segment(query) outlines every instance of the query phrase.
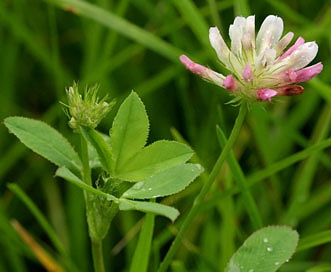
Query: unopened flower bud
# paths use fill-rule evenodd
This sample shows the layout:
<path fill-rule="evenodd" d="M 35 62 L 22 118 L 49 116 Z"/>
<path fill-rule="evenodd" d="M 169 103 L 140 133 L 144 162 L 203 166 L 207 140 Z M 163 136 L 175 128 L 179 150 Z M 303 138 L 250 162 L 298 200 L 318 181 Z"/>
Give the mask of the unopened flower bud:
<path fill-rule="evenodd" d="M 64 104 L 67 108 L 67 113 L 70 119 L 68 123 L 70 127 L 76 131 L 78 131 L 80 127 L 96 128 L 97 126 L 112 108 L 115 102 L 106 102 L 107 96 L 100 100 L 97 95 L 98 90 L 98 86 L 96 85 L 90 88 L 86 88 L 83 93 L 83 95 L 79 93 L 78 86 L 76 83 L 65 91 L 67 92 L 68 104 Z"/>

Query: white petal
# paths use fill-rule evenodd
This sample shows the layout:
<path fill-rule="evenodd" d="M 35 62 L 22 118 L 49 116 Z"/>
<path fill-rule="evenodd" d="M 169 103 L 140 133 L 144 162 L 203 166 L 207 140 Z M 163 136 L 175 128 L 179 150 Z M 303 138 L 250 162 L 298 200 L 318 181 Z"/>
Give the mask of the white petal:
<path fill-rule="evenodd" d="M 275 45 L 275 49 L 277 53 L 277 56 L 279 56 L 289 44 L 292 40 L 294 36 L 294 33 L 292 32 L 287 33 L 280 41 L 279 39 L 279 42 Z"/>
<path fill-rule="evenodd" d="M 318 45 L 314 42 L 308 42 L 301 45 L 288 56 L 281 61 L 277 63 L 273 69 L 274 71 L 274 68 L 280 68 L 282 69 L 277 71 L 283 71 L 291 68 L 295 70 L 299 70 L 307 65 L 314 59 L 317 54 L 318 50 Z"/>
<path fill-rule="evenodd" d="M 219 32 L 218 28 L 216 27 L 211 27 L 209 31 L 209 36 L 210 42 L 212 46 L 216 52 L 219 59 L 225 66 L 227 69 L 231 71 L 237 75 L 240 74 L 243 68 L 244 62 L 243 63 L 243 64 L 239 62 L 239 58 L 238 58 L 230 51 Z"/>
<path fill-rule="evenodd" d="M 237 56 L 241 56 L 242 48 L 242 43 L 241 43 L 244 33 L 246 23 L 246 19 L 243 17 L 236 17 L 233 24 L 229 26 L 229 36 L 231 40 L 231 52 Z"/>
<path fill-rule="evenodd" d="M 209 36 L 210 42 L 216 53 L 220 61 L 225 64 L 226 67 L 229 67 L 229 57 L 230 51 L 228 47 L 224 41 L 217 27 L 211 27 L 209 30 Z"/>
<path fill-rule="evenodd" d="M 259 71 L 263 69 L 265 69 L 269 66 L 273 64 L 276 57 L 276 51 L 273 49 L 267 49 L 257 57 L 255 63 L 255 67 L 257 71 Z"/>
<path fill-rule="evenodd" d="M 246 19 L 245 32 L 249 32 L 252 36 L 255 36 L 255 17 L 253 14 L 252 16 L 248 16 Z"/>
<path fill-rule="evenodd" d="M 298 47 L 289 57 L 295 64 L 291 67 L 296 70 L 300 69 L 304 67 L 310 63 L 316 56 L 318 51 L 318 45 L 314 42 L 308 42 Z"/>
<path fill-rule="evenodd" d="M 214 84 L 219 86 L 224 87 L 223 84 L 223 82 L 225 78 L 225 76 L 210 69 L 207 71 L 208 77 L 207 79 L 214 83 Z"/>
<path fill-rule="evenodd" d="M 271 15 L 269 15 L 264 21 L 262 24 L 260 29 L 257 35 L 256 42 L 257 55 L 258 55 L 266 49 L 268 48 L 272 48 L 279 40 L 283 32 L 283 20 L 279 17 Z"/>
<path fill-rule="evenodd" d="M 251 48 L 254 49 L 255 49 L 255 16 L 250 16 L 246 18 L 246 23 L 244 31 L 245 34 L 244 34 L 246 42 L 246 43 L 250 42 L 251 44 Z"/>

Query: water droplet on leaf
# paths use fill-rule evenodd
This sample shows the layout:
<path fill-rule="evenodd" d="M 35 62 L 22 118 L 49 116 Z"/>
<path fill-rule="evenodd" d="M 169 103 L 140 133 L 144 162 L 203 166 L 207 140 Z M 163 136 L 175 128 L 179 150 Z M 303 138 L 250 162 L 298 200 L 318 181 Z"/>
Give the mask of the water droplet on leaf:
<path fill-rule="evenodd" d="M 140 190 L 144 184 L 143 182 L 139 182 L 135 184 L 134 187 L 136 190 Z"/>

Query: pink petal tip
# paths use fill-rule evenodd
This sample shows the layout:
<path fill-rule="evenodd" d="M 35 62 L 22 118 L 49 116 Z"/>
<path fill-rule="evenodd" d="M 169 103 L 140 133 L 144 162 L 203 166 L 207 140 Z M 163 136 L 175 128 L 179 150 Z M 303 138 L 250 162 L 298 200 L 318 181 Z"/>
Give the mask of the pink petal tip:
<path fill-rule="evenodd" d="M 323 64 L 320 62 L 314 65 L 310 66 L 309 66 L 296 72 L 296 80 L 294 80 L 298 83 L 299 82 L 305 82 L 320 74 L 323 69 Z"/>
<path fill-rule="evenodd" d="M 222 86 L 228 90 L 231 91 L 233 91 L 235 88 L 236 83 L 234 78 L 231 74 L 227 76 L 226 77 L 223 82 Z"/>
<path fill-rule="evenodd" d="M 185 55 L 181 55 L 180 58 L 180 60 L 185 67 L 192 72 L 200 76 L 203 76 L 203 78 L 206 74 L 206 70 L 209 69 L 205 67 L 192 61 L 192 60 Z"/>
<path fill-rule="evenodd" d="M 260 88 L 262 89 L 257 90 L 257 96 L 258 100 L 262 101 L 266 101 L 270 102 L 272 97 L 276 96 L 278 93 L 278 92 L 272 89 L 264 88 Z"/>

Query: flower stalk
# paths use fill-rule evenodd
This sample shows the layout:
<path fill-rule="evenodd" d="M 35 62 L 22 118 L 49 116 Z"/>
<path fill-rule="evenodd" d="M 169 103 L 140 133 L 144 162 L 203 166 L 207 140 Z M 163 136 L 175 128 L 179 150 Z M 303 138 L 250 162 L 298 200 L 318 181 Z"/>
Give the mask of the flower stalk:
<path fill-rule="evenodd" d="M 204 202 L 205 198 L 217 176 L 224 162 L 227 158 L 238 136 L 246 116 L 247 111 L 248 107 L 246 103 L 242 103 L 240 107 L 239 112 L 230 136 L 212 170 L 207 180 L 204 184 L 200 192 L 195 199 L 193 203 L 192 207 L 180 228 L 172 244 L 159 268 L 158 272 L 165 272 L 170 264 L 172 259 L 182 242 L 183 237 L 195 218 Z"/>

